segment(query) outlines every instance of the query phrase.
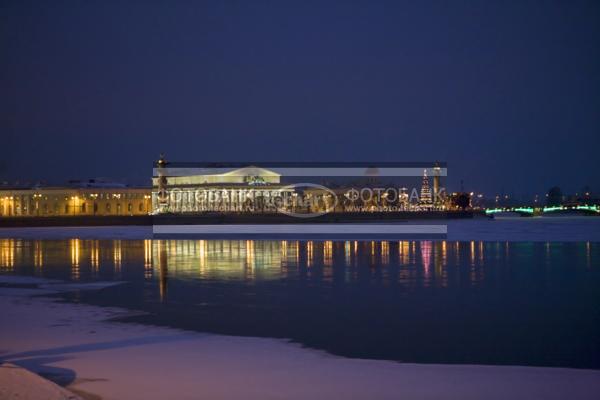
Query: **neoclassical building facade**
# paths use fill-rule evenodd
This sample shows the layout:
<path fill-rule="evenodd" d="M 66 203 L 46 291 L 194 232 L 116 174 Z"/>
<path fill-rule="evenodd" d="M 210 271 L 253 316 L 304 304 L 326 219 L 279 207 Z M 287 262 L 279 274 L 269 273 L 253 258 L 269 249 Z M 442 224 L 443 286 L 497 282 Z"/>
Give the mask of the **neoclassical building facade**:
<path fill-rule="evenodd" d="M 121 186 L 115 187 L 32 187 L 0 188 L 0 217 L 26 217 L 79 216 L 123 216 L 148 215 L 151 211 L 150 188 L 136 188 Z"/>
<path fill-rule="evenodd" d="M 290 186 L 281 183 L 281 176 L 277 173 L 267 169 L 254 166 L 238 168 L 222 168 L 208 169 L 172 167 L 161 158 L 154 169 L 152 196 L 152 209 L 154 214 L 165 213 L 232 212 L 261 212 L 276 211 L 276 205 L 284 199 L 293 197 L 295 192 Z"/>

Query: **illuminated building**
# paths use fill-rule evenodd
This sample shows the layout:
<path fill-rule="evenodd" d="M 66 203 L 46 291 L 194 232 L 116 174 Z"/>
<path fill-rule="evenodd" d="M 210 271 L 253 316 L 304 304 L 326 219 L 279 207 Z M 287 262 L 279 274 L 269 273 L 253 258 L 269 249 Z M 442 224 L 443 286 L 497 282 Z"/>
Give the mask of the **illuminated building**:
<path fill-rule="evenodd" d="M 150 188 L 139 188 L 107 183 L 97 183 L 93 181 L 77 182 L 67 187 L 0 187 L 0 217 L 20 217 L 81 216 L 124 216 L 147 215 L 151 212 Z"/>
<path fill-rule="evenodd" d="M 433 204 L 432 200 L 432 196 L 426 169 L 425 168 L 422 180 L 422 184 L 420 193 L 419 204 L 420 207 L 426 209 L 431 209 Z"/>
<path fill-rule="evenodd" d="M 189 170 L 173 167 L 161 156 L 156 166 L 153 178 L 152 201 L 152 207 L 153 213 L 180 213 L 215 212 L 260 212 L 277 211 L 275 204 L 284 197 L 291 197 L 294 190 L 280 181 L 281 175 L 267 169 L 251 166 L 224 171 L 220 168 L 200 173 L 196 169 Z"/>

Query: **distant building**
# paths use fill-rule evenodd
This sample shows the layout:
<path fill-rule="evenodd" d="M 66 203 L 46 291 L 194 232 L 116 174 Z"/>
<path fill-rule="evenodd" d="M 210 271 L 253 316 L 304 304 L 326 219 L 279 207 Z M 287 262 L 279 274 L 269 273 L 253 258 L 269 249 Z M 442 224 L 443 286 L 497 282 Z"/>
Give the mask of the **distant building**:
<path fill-rule="evenodd" d="M 151 188 L 137 187 L 128 187 L 122 184 L 103 181 L 90 180 L 88 181 L 71 181 L 70 186 L 54 187 L 0 187 L 0 217 L 39 217 L 62 216 L 121 216 L 148 215 L 151 211 Z"/>
<path fill-rule="evenodd" d="M 412 193 L 408 189 L 386 185 L 379 181 L 379 169 L 369 166 L 365 171 L 366 181 L 341 185 L 337 183 L 326 187 L 319 184 L 303 184 L 295 185 L 282 182 L 282 175 L 275 171 L 256 166 L 245 166 L 220 164 L 168 163 L 161 154 L 153 170 L 152 214 L 192 214 L 210 212 L 258 213 L 267 212 L 299 213 L 330 212 L 375 212 L 439 210 L 447 210 L 448 206 L 445 196 L 436 197 L 436 204 L 425 169 L 420 194 L 415 187 L 414 205 Z M 441 186 L 440 177 L 441 169 L 436 166 L 433 171 L 435 189 L 437 194 L 443 194 L 444 190 Z"/>
<path fill-rule="evenodd" d="M 433 206 L 432 195 L 427 174 L 427 170 L 425 169 L 423 174 L 422 183 L 419 200 L 419 207 L 426 209 L 431 209 Z"/>
<path fill-rule="evenodd" d="M 283 196 L 292 194 L 293 190 L 287 185 L 281 183 L 281 175 L 267 169 L 254 166 L 239 168 L 190 169 L 173 167 L 161 156 L 156 166 L 153 178 L 152 201 L 153 213 L 237 212 L 258 211 L 268 211 L 270 205 Z"/>

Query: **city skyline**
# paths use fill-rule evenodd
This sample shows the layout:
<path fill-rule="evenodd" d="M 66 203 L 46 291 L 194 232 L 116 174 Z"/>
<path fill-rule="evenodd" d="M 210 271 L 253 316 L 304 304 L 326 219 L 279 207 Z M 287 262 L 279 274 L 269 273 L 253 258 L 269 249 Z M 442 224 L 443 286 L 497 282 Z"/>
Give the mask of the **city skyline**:
<path fill-rule="evenodd" d="M 444 160 L 449 164 L 448 186 L 485 193 L 530 196 L 546 193 L 552 186 L 560 186 L 564 193 L 577 193 L 586 185 L 596 192 L 600 189 L 599 161 L 594 151 L 600 144 L 598 112 L 600 105 L 600 5 L 593 2 L 548 2 L 542 7 L 533 2 L 500 4 L 456 3 L 451 5 L 384 2 L 375 4 L 331 2 L 324 5 L 305 3 L 190 3 L 104 4 L 7 2 L 3 5 L 0 77 L 2 84 L 0 129 L 6 149 L 0 164 L 0 181 L 60 181 L 105 177 L 137 184 L 147 183 L 152 161 L 163 151 L 172 159 L 187 161 L 405 161 Z"/>

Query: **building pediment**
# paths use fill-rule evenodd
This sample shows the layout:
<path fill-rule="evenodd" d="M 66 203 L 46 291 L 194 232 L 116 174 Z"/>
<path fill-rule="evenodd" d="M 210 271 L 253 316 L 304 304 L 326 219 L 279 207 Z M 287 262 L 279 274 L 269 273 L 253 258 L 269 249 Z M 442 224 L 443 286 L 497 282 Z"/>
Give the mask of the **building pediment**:
<path fill-rule="evenodd" d="M 246 167 L 223 171 L 219 168 L 202 170 L 200 174 L 192 169 L 185 170 L 171 171 L 168 169 L 164 172 L 167 177 L 169 186 L 180 185 L 210 185 L 237 184 L 276 184 L 280 183 L 281 174 L 275 172 L 267 169 L 255 166 L 248 166 Z M 157 185 L 155 176 L 153 184 Z"/>

